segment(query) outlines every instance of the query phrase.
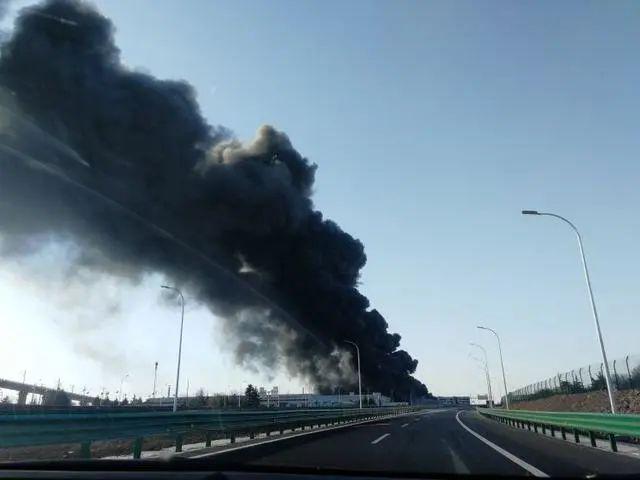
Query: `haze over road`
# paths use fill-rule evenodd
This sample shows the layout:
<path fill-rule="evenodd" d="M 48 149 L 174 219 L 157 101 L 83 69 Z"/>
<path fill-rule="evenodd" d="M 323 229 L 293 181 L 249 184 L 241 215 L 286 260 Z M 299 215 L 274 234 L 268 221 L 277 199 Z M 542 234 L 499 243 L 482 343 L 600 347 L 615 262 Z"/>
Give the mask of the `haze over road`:
<path fill-rule="evenodd" d="M 548 476 L 582 476 L 607 473 L 640 473 L 640 460 L 621 453 L 612 453 L 512 428 L 485 418 L 470 410 L 460 411 L 451 409 L 425 412 L 272 442 L 222 453 L 214 449 L 209 457 L 201 451 L 188 455 L 223 463 L 227 462 L 255 465 L 395 472 L 521 475 Z"/>

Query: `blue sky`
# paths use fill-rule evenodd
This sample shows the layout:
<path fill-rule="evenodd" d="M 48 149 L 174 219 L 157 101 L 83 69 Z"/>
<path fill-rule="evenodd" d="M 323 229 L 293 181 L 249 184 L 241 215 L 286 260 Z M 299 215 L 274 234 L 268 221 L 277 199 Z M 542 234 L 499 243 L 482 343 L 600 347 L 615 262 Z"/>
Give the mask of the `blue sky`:
<path fill-rule="evenodd" d="M 297 149 L 319 165 L 314 200 L 317 207 L 364 243 L 369 260 L 362 274 L 362 289 L 402 338 L 402 346 L 421 361 L 416 375 L 436 394 L 466 394 L 483 392 L 482 374 L 468 357 L 470 340 L 489 347 L 492 372 L 497 382 L 497 355 L 493 339 L 474 327 L 481 323 L 501 332 L 509 382 L 513 388 L 600 359 L 575 240 L 567 226 L 548 218 L 521 217 L 522 208 L 552 211 L 571 218 L 583 233 L 606 344 L 611 358 L 640 352 L 638 256 L 636 245 L 640 230 L 637 219 L 640 134 L 640 65 L 638 57 L 640 6 L 632 2 L 446 2 L 174 1 L 104 0 L 95 3 L 117 26 L 116 38 L 126 64 L 163 78 L 184 79 L 195 85 L 202 110 L 211 123 L 229 126 L 241 139 L 249 139 L 263 122 L 287 132 Z M 241 372 L 218 342 L 214 320 L 196 309 L 191 314 L 200 333 L 186 334 L 192 343 L 185 364 L 194 382 L 212 390 L 235 388 L 245 379 L 265 383 L 264 374 Z M 54 367 L 36 374 L 51 380 L 63 368 L 71 383 L 119 382 L 119 374 L 86 361 L 66 343 L 62 331 L 52 328 L 50 339 L 60 343 Z M 131 309 L 167 323 L 156 335 L 172 335 L 174 312 L 158 302 L 155 277 L 127 289 Z M 166 354 L 166 384 L 170 382 L 174 345 L 155 351 L 139 337 L 144 359 L 126 357 L 120 370 L 134 370 L 130 388 L 147 394 L 142 364 Z M 14 267 L 8 266 L 0 277 L 7 303 L 19 295 Z M 273 381 L 297 389 L 300 383 L 279 373 Z M 40 297 L 42 312 L 53 312 L 55 300 Z M 21 313 L 24 326 L 47 315 Z M 122 313 L 123 326 L 133 323 L 133 314 Z M 21 358 L 33 371 L 41 367 Z M 202 373 L 202 358 L 207 358 L 207 373 Z M 2 376 L 18 377 L 17 369 Z"/>

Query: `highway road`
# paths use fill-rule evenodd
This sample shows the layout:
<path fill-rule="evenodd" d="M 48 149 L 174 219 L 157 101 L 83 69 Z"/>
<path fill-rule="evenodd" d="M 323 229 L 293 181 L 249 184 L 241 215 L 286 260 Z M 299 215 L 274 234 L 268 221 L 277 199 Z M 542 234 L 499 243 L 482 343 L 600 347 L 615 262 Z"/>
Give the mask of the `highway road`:
<path fill-rule="evenodd" d="M 246 448 L 239 446 L 226 450 L 215 449 L 186 455 L 221 463 L 239 463 L 260 466 L 277 466 L 387 472 L 413 472 L 451 474 L 487 474 L 549 476 L 587 476 L 597 474 L 640 474 L 640 459 L 625 454 L 608 452 L 510 427 L 482 417 L 474 411 L 459 411 L 452 409 L 425 412 L 286 439 L 273 441 Z"/>

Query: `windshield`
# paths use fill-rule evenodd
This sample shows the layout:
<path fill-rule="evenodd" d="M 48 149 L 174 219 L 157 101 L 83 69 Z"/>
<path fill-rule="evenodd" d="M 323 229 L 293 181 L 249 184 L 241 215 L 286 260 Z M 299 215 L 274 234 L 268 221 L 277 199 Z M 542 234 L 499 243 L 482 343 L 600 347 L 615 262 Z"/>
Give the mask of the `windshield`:
<path fill-rule="evenodd" d="M 83 459 L 185 459 L 241 465 L 391 473 L 565 476 L 640 472 L 640 354 L 634 305 L 635 269 L 633 208 L 639 199 L 633 156 L 638 146 L 637 9 L 633 3 L 478 2 L 171 2 L 50 0 L 42 2 L 0 0 L 0 302 L 3 314 L 0 383 L 0 461 Z"/>

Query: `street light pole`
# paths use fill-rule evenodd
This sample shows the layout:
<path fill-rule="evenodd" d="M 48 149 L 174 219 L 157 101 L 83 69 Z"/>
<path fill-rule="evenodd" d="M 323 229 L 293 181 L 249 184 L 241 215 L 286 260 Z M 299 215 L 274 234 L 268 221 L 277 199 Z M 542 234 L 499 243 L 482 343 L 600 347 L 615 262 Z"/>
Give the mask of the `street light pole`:
<path fill-rule="evenodd" d="M 521 214 L 526 215 L 549 216 L 559 219 L 569 225 L 575 233 L 577 238 L 580 253 L 582 261 L 584 274 L 590 301 L 591 308 L 594 319 L 596 331 L 599 343 L 605 371 L 605 378 L 612 415 L 616 413 L 615 403 L 613 393 L 608 362 L 600 326 L 589 274 L 581 236 L 576 226 L 567 219 L 559 215 L 551 213 L 540 212 L 532 210 L 523 210 Z"/>
<path fill-rule="evenodd" d="M 471 342 L 470 345 L 478 348 L 482 350 L 484 355 L 485 361 L 485 365 L 487 377 L 489 393 L 489 407 L 493 409 L 493 398 L 491 384 L 489 369 L 488 362 L 488 357 L 485 349 L 481 345 Z"/>
<path fill-rule="evenodd" d="M 172 290 L 176 292 L 180 295 L 181 301 L 181 320 L 179 340 L 179 345 L 177 367 L 176 380 L 174 396 L 173 409 L 174 414 L 177 410 L 177 407 L 179 388 L 180 366 L 181 362 L 181 354 L 183 333 L 184 313 L 184 303 L 185 305 L 184 297 L 182 293 L 178 288 L 166 285 L 162 285 L 161 288 Z"/>
<path fill-rule="evenodd" d="M 359 408 L 362 409 L 362 398 L 361 377 L 360 356 L 359 348 L 357 344 L 355 342 L 347 340 L 344 340 L 345 342 L 350 344 L 354 346 L 356 348 L 357 356 L 358 375 L 359 397 Z"/>
<path fill-rule="evenodd" d="M 154 370 L 154 380 L 153 387 L 152 398 L 155 398 L 156 394 L 157 382 L 157 377 L 158 363 L 156 360 Z"/>
<path fill-rule="evenodd" d="M 119 396 L 118 400 L 120 401 L 122 397 L 123 392 L 123 385 L 124 381 L 128 376 L 129 378 L 129 373 L 126 373 L 122 378 L 120 387 Z"/>
<path fill-rule="evenodd" d="M 506 410 L 510 409 L 508 393 L 506 378 L 501 347 L 501 344 L 499 336 L 496 331 L 488 327 L 481 326 L 477 326 L 478 329 L 486 330 L 492 332 L 495 336 L 498 342 L 499 351 L 501 366 L 505 394 Z"/>
<path fill-rule="evenodd" d="M 478 362 L 478 363 L 483 365 L 483 367 L 478 366 L 484 371 L 485 375 L 485 379 L 487 386 L 487 402 L 489 405 L 489 398 L 491 398 L 492 393 L 491 391 L 489 374 L 487 365 L 480 359 L 470 354 L 469 353 L 469 357 Z"/>

